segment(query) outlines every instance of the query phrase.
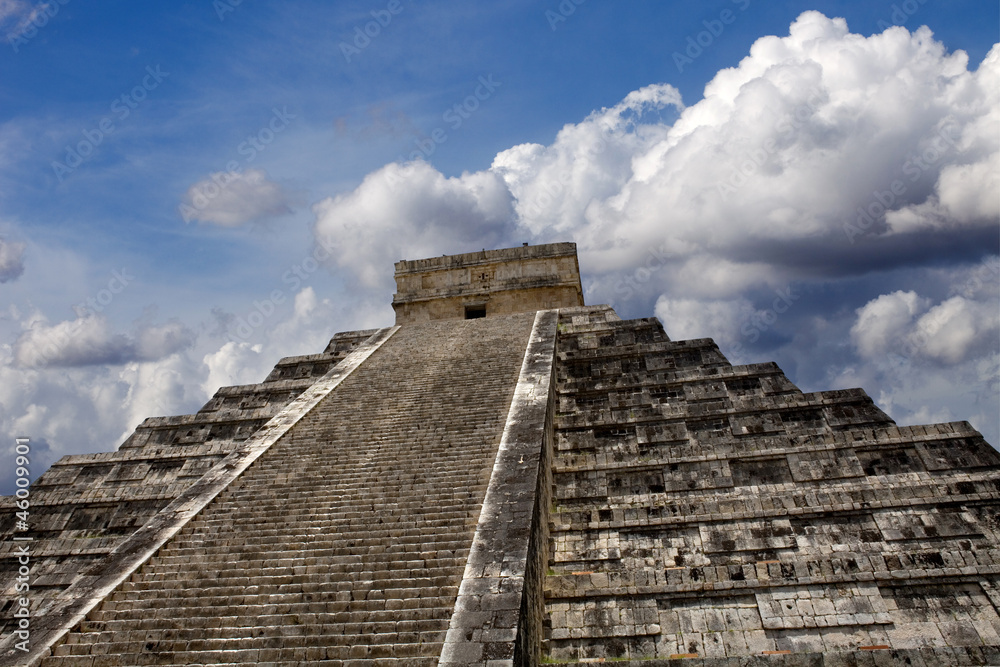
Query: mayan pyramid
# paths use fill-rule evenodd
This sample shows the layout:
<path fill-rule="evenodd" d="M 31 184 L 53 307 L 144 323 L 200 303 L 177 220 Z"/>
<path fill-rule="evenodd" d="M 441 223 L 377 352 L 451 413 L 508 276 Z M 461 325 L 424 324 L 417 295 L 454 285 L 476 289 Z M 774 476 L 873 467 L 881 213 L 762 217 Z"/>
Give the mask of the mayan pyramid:
<path fill-rule="evenodd" d="M 732 366 L 711 339 L 671 341 L 656 318 L 622 321 L 609 306 L 584 306 L 575 244 L 561 242 L 396 263 L 395 326 L 336 334 L 321 353 L 283 359 L 260 384 L 222 388 L 197 414 L 146 419 L 116 451 L 61 458 L 31 486 L 29 530 L 17 527 L 14 497 L 2 498 L 0 665 L 79 667 L 158 665 L 524 665 L 612 661 L 688 667 L 924 665 L 1000 665 L 1000 456 L 967 422 L 899 427 L 860 389 L 803 393 L 772 363 Z M 30 591 L 18 592 L 19 555 L 28 550 Z"/>

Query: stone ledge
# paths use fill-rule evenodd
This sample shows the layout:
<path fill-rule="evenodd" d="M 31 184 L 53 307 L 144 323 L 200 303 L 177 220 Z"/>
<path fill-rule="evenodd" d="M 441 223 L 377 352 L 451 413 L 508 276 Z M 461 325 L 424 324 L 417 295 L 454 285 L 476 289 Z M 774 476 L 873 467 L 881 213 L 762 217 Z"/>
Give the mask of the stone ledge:
<path fill-rule="evenodd" d="M 440 660 L 441 665 L 484 665 L 517 663 L 519 648 L 526 645 L 537 650 L 540 628 L 532 627 L 534 621 L 540 625 L 541 599 L 533 589 L 539 585 L 546 559 L 545 518 L 538 515 L 548 509 L 544 496 L 548 486 L 549 449 L 552 445 L 551 418 L 554 396 L 554 364 L 558 311 L 550 310 L 537 312 L 511 405 Z M 533 563 L 530 554 L 540 563 Z"/>
<path fill-rule="evenodd" d="M 402 260 L 395 263 L 395 271 L 398 276 L 412 273 L 419 273 L 432 270 L 443 270 L 468 267 L 501 262 L 571 256 L 575 259 L 576 253 L 576 244 L 571 242 L 555 243 L 499 249 L 476 251 L 468 253 L 414 260 Z"/>
<path fill-rule="evenodd" d="M 619 665 L 629 665 L 645 667 L 879 667 L 893 665 L 911 665 L 925 667 L 954 667 L 958 665 L 972 665 L 994 667 L 1000 665 L 1000 646 L 958 647 L 918 649 L 885 649 L 880 646 L 869 646 L 858 650 L 831 653 L 768 651 L 755 655 L 726 658 L 710 658 L 692 654 L 678 654 L 669 658 L 598 658 L 575 661 L 551 661 L 547 664 L 569 667 L 591 667 L 597 662 Z"/>

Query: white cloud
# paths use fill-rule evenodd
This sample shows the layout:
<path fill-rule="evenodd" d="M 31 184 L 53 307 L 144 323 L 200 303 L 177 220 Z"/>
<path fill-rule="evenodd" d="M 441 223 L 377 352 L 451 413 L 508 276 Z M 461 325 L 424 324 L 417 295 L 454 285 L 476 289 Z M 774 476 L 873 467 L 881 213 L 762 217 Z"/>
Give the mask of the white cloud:
<path fill-rule="evenodd" d="M 316 217 L 314 233 L 318 242 L 329 250 L 337 264 L 348 269 L 367 287 L 391 285 L 391 273 L 386 269 L 399 259 L 424 257 L 445 253 L 466 252 L 484 247 L 498 247 L 508 243 L 513 226 L 512 198 L 502 179 L 495 173 L 487 171 L 447 178 L 428 164 L 418 161 L 405 164 L 389 164 L 372 173 L 352 192 L 325 199 L 312 207 Z"/>
<path fill-rule="evenodd" d="M 953 228 L 977 225 L 1000 218 L 1000 148 L 996 140 L 1000 128 L 1000 45 L 995 45 L 975 73 L 956 77 L 950 91 L 954 114 L 965 122 L 944 122 L 938 137 L 926 138 L 917 149 L 906 171 L 910 181 L 915 181 L 925 170 L 939 173 L 933 192 L 927 199 L 890 212 L 885 216 L 893 232 L 903 232 L 927 228 Z"/>
<path fill-rule="evenodd" d="M 108 323 L 93 316 L 49 326 L 41 313 L 26 314 L 22 323 L 32 335 L 14 345 L 0 344 L 0 435 L 29 437 L 52 446 L 39 471 L 63 454 L 113 450 L 147 417 L 195 412 L 221 386 L 261 382 L 281 356 L 322 352 L 333 334 L 346 328 L 339 325 L 344 313 L 307 287 L 296 293 L 291 311 L 275 315 L 273 328 L 259 332 L 261 341 L 253 344 L 221 341 L 204 335 L 195 339 L 189 328 L 178 322 L 155 325 L 144 321 L 133 335 L 113 334 Z M 79 365 L 100 355 L 130 358 L 118 365 Z M 41 342 L 48 336 L 56 336 L 58 350 L 47 356 Z M 6 479 L 0 478 L 0 493 L 11 491 Z M 65 339 L 55 332 L 72 333 Z"/>
<path fill-rule="evenodd" d="M 912 291 L 898 291 L 875 298 L 857 311 L 857 320 L 851 330 L 852 341 L 862 356 L 872 360 L 889 354 L 903 357 L 918 356 L 947 365 L 959 364 L 970 357 L 987 353 L 995 344 L 1000 327 L 1000 310 L 995 302 L 973 300 L 956 295 L 936 305 Z"/>
<path fill-rule="evenodd" d="M 136 358 L 142 360 L 156 360 L 170 355 L 182 349 L 189 347 L 194 341 L 194 333 L 178 321 L 174 320 L 158 326 L 150 325 L 140 328 L 136 334 L 134 346 Z"/>
<path fill-rule="evenodd" d="M 428 165 L 390 165 L 370 174 L 357 189 L 316 206 L 316 238 L 343 244 L 335 260 L 370 285 L 378 281 L 388 260 L 448 252 L 464 244 L 443 248 L 440 238 L 490 246 L 489 239 L 576 240 L 588 270 L 597 274 L 592 290 L 598 300 L 608 300 L 615 282 L 599 275 L 630 271 L 657 254 L 657 276 L 644 287 L 649 298 L 665 292 L 672 298 L 734 299 L 750 288 L 780 288 L 792 282 L 884 269 L 886 262 L 918 265 L 927 261 L 923 236 L 948 230 L 964 234 L 966 249 L 994 231 L 999 219 L 997 192 L 1000 46 L 994 48 L 977 71 L 969 71 L 965 52 L 948 53 L 925 26 L 912 33 L 897 27 L 869 37 L 849 33 L 846 23 L 809 10 L 792 23 L 788 37 L 760 37 L 738 66 L 720 71 L 706 86 L 703 99 L 685 109 L 676 90 L 662 83 L 631 92 L 622 102 L 562 128 L 551 145 L 522 144 L 498 153 L 489 170 L 449 180 Z M 489 205 L 469 191 L 475 182 L 488 183 Z M 507 221 L 508 200 L 517 214 L 516 226 Z"/>
<path fill-rule="evenodd" d="M 281 185 L 270 180 L 263 170 L 250 168 L 242 172 L 218 172 L 190 186 L 180 207 L 181 214 L 185 222 L 196 221 L 227 227 L 237 227 L 252 221 L 284 215 L 291 212 L 290 198 Z"/>
<path fill-rule="evenodd" d="M 19 337 L 14 346 L 16 363 L 23 367 L 30 368 L 52 366 L 75 366 L 97 364 L 113 364 L 125 361 L 125 354 L 131 343 L 124 335 L 112 333 L 106 318 L 97 316 L 86 316 L 70 321 L 64 321 L 52 326 L 37 321 Z"/>
<path fill-rule="evenodd" d="M 852 341 L 862 356 L 872 358 L 883 354 L 896 347 L 909 331 L 916 315 L 926 309 L 928 303 L 912 291 L 897 291 L 890 294 L 882 295 L 868 303 L 857 311 L 857 321 L 851 330 Z"/>
<path fill-rule="evenodd" d="M 581 142 L 574 135 L 594 120 L 561 131 L 552 147 L 536 148 L 514 164 L 508 153 L 499 155 L 496 163 L 518 197 L 518 211 L 547 236 L 570 233 L 579 241 L 591 267 L 623 270 L 642 261 L 645 247 L 658 247 L 682 267 L 672 278 L 687 275 L 683 282 L 669 281 L 677 293 L 702 280 L 698 266 L 709 260 L 741 264 L 766 259 L 772 274 L 758 277 L 773 285 L 781 281 L 776 274 L 785 266 L 804 276 L 823 268 L 851 246 L 843 223 L 857 219 L 856 210 L 902 179 L 907 189 L 889 207 L 922 203 L 959 163 L 996 160 L 996 143 L 977 130 L 995 111 L 992 64 L 968 73 L 964 53 L 947 54 L 925 28 L 911 34 L 901 28 L 868 38 L 849 34 L 843 21 L 807 11 L 791 27 L 789 37 L 761 37 L 738 67 L 723 70 L 706 86 L 704 99 L 686 109 L 672 127 L 641 127 L 626 138 L 617 128 L 610 131 L 617 141 L 633 140 L 627 170 L 615 155 L 586 156 L 577 151 L 573 172 L 597 169 L 610 181 L 622 183 L 609 194 L 596 186 L 575 197 L 576 206 L 545 207 L 538 192 L 517 184 L 556 181 L 567 165 L 546 163 L 543 156 L 572 152 Z M 937 139 L 945 126 L 963 138 L 920 172 L 920 183 L 910 182 L 905 171 L 909 158 Z M 963 225 L 995 226 L 996 212 L 979 205 L 966 214 Z M 731 295 L 747 287 L 742 276 L 735 272 L 728 286 Z"/>
<path fill-rule="evenodd" d="M 202 362 L 209 372 L 201 386 L 206 395 L 211 395 L 221 386 L 258 383 L 262 381 L 281 357 L 319 353 L 324 349 L 333 335 L 343 327 L 338 327 L 340 314 L 329 299 L 318 299 L 312 287 L 305 287 L 295 294 L 292 311 L 286 319 L 277 321 L 273 328 L 261 333 L 262 342 L 257 343 L 230 341 L 203 356 Z"/>
<path fill-rule="evenodd" d="M 208 369 L 208 374 L 202 386 L 204 393 L 210 396 L 220 387 L 224 386 L 248 384 L 262 381 L 261 371 L 262 367 L 261 360 L 262 344 L 252 345 L 246 342 L 228 341 L 218 349 L 204 356 L 202 361 Z"/>
<path fill-rule="evenodd" d="M 20 22 L 31 19 L 35 12 L 34 8 L 32 4 L 23 0 L 0 0 L 0 26 L 10 23 Z"/>
<path fill-rule="evenodd" d="M 770 351 L 815 390 L 861 384 L 877 395 L 883 392 L 903 415 L 931 414 L 922 408 L 937 401 L 961 415 L 958 387 L 986 406 L 998 392 L 976 368 L 997 349 L 996 262 L 969 268 L 995 246 L 1000 215 L 1000 145 L 1000 44 L 972 71 L 964 51 L 949 53 L 925 26 L 911 33 L 900 26 L 868 37 L 850 33 L 845 21 L 808 10 L 791 24 L 788 35 L 761 37 L 737 66 L 717 72 L 697 102 L 685 108 L 676 90 L 665 84 L 647 86 L 561 130 L 550 144 L 519 144 L 497 154 L 489 169 L 450 180 L 427 164 L 389 165 L 368 175 L 358 188 L 316 206 L 316 241 L 341 244 L 333 262 L 369 286 L 384 285 L 390 261 L 493 246 L 571 240 L 579 245 L 588 303 L 610 303 L 625 315 L 644 316 L 652 303 L 672 338 L 711 336 L 742 361 Z M 475 180 L 489 185 L 491 207 L 469 192 Z M 922 373 L 947 389 L 936 390 L 917 380 Z M 987 422 L 994 441 L 999 430 Z"/>
<path fill-rule="evenodd" d="M 116 367 L 98 366 L 24 368 L 14 363 L 11 345 L 0 346 L 0 432 L 5 438 L 28 437 L 34 442 L 46 442 L 50 449 L 31 469 L 37 475 L 56 459 L 66 454 L 113 450 L 147 417 L 193 411 L 206 400 L 199 387 L 203 372 L 199 364 L 192 363 L 183 352 L 156 361 L 132 362 Z M 0 492 L 9 493 L 12 487 L 4 487 Z"/>
<path fill-rule="evenodd" d="M 316 347 L 324 347 L 332 336 L 331 329 L 336 323 L 336 317 L 332 302 L 328 299 L 319 299 L 311 285 L 300 290 L 294 297 L 292 314 L 289 319 L 276 325 L 270 333 L 271 344 L 278 343 L 287 349 L 298 346 L 302 354 L 311 354 Z"/>
<path fill-rule="evenodd" d="M 658 122 L 662 111 L 669 108 L 683 109 L 680 94 L 671 85 L 657 84 L 632 92 L 619 104 L 593 113 L 581 123 L 566 125 L 558 134 L 552 145 L 523 144 L 501 152 L 494 160 L 492 170 L 502 176 L 517 200 L 517 211 L 520 221 L 534 233 L 583 231 L 593 233 L 614 231 L 596 229 L 580 230 L 581 224 L 587 221 L 588 209 L 592 204 L 618 195 L 637 169 L 640 173 L 649 168 L 643 164 L 634 165 L 646 147 L 666 138 L 669 126 Z"/>
<path fill-rule="evenodd" d="M 740 337 L 740 329 L 752 321 L 752 315 L 759 314 L 747 299 L 720 300 L 672 299 L 662 296 L 656 303 L 654 314 L 658 317 L 671 337 L 676 340 L 699 338 L 714 338 L 719 345 L 737 342 Z"/>
<path fill-rule="evenodd" d="M 25 244 L 8 241 L 0 237 L 0 283 L 8 282 L 16 279 L 24 272 L 23 256 Z"/>
<path fill-rule="evenodd" d="M 947 364 L 953 364 L 961 362 L 981 348 L 994 342 L 1000 329 L 1000 316 L 996 304 L 983 303 L 969 300 L 959 296 L 954 296 L 930 309 L 917 320 L 909 339 L 910 344 L 925 356 Z"/>
<path fill-rule="evenodd" d="M 204 403 L 208 396 L 203 392 L 200 380 L 204 377 L 205 369 L 189 354 L 175 353 L 154 361 L 130 362 L 117 372 L 117 384 L 127 388 L 117 413 L 121 430 L 116 437 L 117 442 L 123 441 L 131 434 L 135 427 L 147 417 L 171 415 L 194 411 Z M 96 396 L 92 398 L 95 404 L 99 401 Z"/>
<path fill-rule="evenodd" d="M 113 449 L 120 441 L 119 436 L 122 431 L 127 387 L 105 368 L 97 367 L 43 370 L 21 368 L 13 365 L 9 346 L 4 346 L 0 361 L 0 433 L 9 438 L 17 436 L 46 441 L 51 447 L 51 459 L 31 469 L 38 474 L 50 463 L 63 454 Z"/>
<path fill-rule="evenodd" d="M 823 360 L 830 373 L 819 388 L 865 387 L 885 411 L 901 425 L 932 423 L 939 421 L 968 420 L 994 445 L 1000 444 L 1000 276 L 999 259 L 995 255 L 976 265 L 957 268 L 927 270 L 919 277 L 925 288 L 946 295 L 933 298 L 920 295 L 922 290 L 898 290 L 873 298 L 854 312 L 846 337 L 850 342 L 849 348 L 856 356 L 833 356 Z"/>
<path fill-rule="evenodd" d="M 24 323 L 25 330 L 13 345 L 13 353 L 16 364 L 24 368 L 66 367 L 108 364 L 115 365 L 135 361 L 156 360 L 190 346 L 194 339 L 194 334 L 178 322 L 170 322 L 160 326 L 144 325 L 132 336 L 113 332 L 106 318 L 91 313 L 49 326 L 37 312 Z"/>

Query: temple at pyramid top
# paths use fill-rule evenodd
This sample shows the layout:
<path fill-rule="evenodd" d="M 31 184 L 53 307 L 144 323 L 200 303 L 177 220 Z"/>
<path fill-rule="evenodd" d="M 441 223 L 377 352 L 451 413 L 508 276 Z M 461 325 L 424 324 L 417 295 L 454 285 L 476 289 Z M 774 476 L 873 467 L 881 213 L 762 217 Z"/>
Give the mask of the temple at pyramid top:
<path fill-rule="evenodd" d="M 403 260 L 395 264 L 396 293 L 392 303 L 398 324 L 444 319 L 466 319 L 584 305 L 575 243 L 565 242 L 476 252 L 416 260 Z"/>

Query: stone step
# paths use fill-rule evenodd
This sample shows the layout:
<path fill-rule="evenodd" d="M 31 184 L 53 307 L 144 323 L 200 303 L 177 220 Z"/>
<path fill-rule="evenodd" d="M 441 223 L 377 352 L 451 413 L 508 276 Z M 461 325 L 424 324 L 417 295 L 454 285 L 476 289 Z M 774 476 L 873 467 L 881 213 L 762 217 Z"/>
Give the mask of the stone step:
<path fill-rule="evenodd" d="M 349 622 L 346 613 L 322 613 L 291 616 L 268 615 L 271 625 L 260 623 L 250 629 L 249 634 L 255 638 L 281 638 L 289 634 L 288 627 L 306 625 L 323 628 L 320 634 L 333 636 L 396 633 L 413 633 L 423 635 L 440 631 L 440 610 L 432 610 L 423 618 L 393 618 L 379 621 Z M 235 626 L 227 626 L 202 617 L 193 617 L 189 619 L 145 619 L 139 624 L 140 630 L 163 629 L 163 638 L 192 640 L 201 639 L 227 639 L 237 635 L 243 636 L 248 634 L 246 629 Z M 116 640 L 120 632 L 133 629 L 136 624 L 130 621 L 110 620 L 106 621 L 85 621 L 88 632 L 72 634 L 68 637 L 67 644 L 82 643 L 108 643 Z M 243 622 L 250 616 L 228 617 Z"/>
<path fill-rule="evenodd" d="M 164 665 L 254 665 L 262 663 L 301 664 L 319 665 L 328 664 L 342 664 L 341 661 L 350 660 L 352 665 L 367 661 L 373 664 L 428 665 L 435 664 L 444 642 L 355 644 L 351 646 L 313 646 L 315 642 L 302 646 L 243 648 L 237 642 L 232 648 L 222 649 L 203 648 L 200 642 L 166 642 L 162 648 L 157 643 L 150 649 L 145 648 L 152 643 L 139 641 L 96 645 L 92 648 L 107 652 L 95 655 L 55 655 L 42 661 L 42 667 L 80 667 Z"/>
<path fill-rule="evenodd" d="M 338 623 L 370 623 L 402 619 L 419 620 L 449 618 L 457 587 L 450 591 L 433 591 L 443 593 L 442 597 L 412 598 L 394 598 L 374 600 L 355 600 L 348 602 L 321 601 L 278 604 L 243 605 L 233 599 L 215 604 L 201 604 L 202 599 L 195 599 L 199 604 L 193 608 L 187 606 L 175 616 L 169 615 L 171 610 L 177 610 L 176 604 L 190 605 L 191 600 L 171 599 L 132 601 L 126 604 L 110 603 L 115 609 L 92 612 L 92 620 L 96 622 L 117 621 L 124 628 L 152 627 L 171 628 L 174 621 L 192 622 L 197 618 L 204 618 L 223 627 L 242 627 L 234 618 L 258 619 L 269 624 L 282 625 L 280 619 L 287 619 L 289 625 L 296 625 L 299 617 L 316 614 L 339 615 Z M 156 612 L 157 620 L 153 623 L 142 623 L 150 617 L 150 612 Z M 234 612 L 235 605 L 242 616 L 226 616 Z M 283 613 L 271 613 L 278 609 Z"/>
<path fill-rule="evenodd" d="M 365 553 L 369 555 L 380 553 L 392 554 L 419 553 L 434 551 L 458 551 L 466 542 L 457 537 L 453 540 L 430 529 L 424 533 L 413 535 L 393 535 L 388 532 L 373 535 L 362 532 L 355 534 L 345 533 L 344 537 L 350 544 L 338 542 L 334 539 L 320 539 L 309 541 L 299 541 L 290 536 L 282 537 L 284 543 L 298 552 L 283 556 L 294 561 L 306 557 L 315 557 L 345 555 L 353 553 Z M 162 557 L 167 565 L 173 562 L 182 564 L 193 557 L 199 557 L 199 563 L 212 562 L 225 571 L 226 554 L 231 552 L 231 546 L 220 545 L 216 547 L 203 547 L 193 546 L 184 550 L 172 551 Z M 246 540 L 246 560 L 259 560 L 264 557 L 275 558 L 279 552 L 268 551 L 266 541 L 256 545 L 251 537 Z M 461 525 L 453 522 L 452 527 Z"/>
<path fill-rule="evenodd" d="M 444 585 L 441 579 L 451 577 L 453 567 L 465 559 L 458 557 L 446 560 L 422 561 L 410 561 L 406 563 L 407 567 L 391 567 L 400 563 L 377 563 L 370 565 L 362 562 L 360 556 L 350 561 L 346 560 L 329 566 L 323 559 L 312 565 L 306 565 L 306 574 L 293 573 L 271 574 L 267 571 L 257 572 L 251 580 L 244 571 L 241 576 L 227 577 L 225 572 L 202 579 L 190 578 L 190 585 L 198 589 L 217 588 L 237 588 L 245 592 L 249 586 L 258 594 L 276 593 L 280 587 L 292 584 L 304 586 L 322 586 L 328 583 L 341 583 L 345 573 L 370 573 L 374 581 L 386 578 L 390 572 L 398 572 L 400 577 L 421 586 Z M 159 572 L 156 577 L 142 577 L 138 580 L 125 582 L 110 599 L 125 599 L 129 595 L 138 591 L 170 590 L 183 589 L 189 584 L 177 580 L 165 573 Z"/>

